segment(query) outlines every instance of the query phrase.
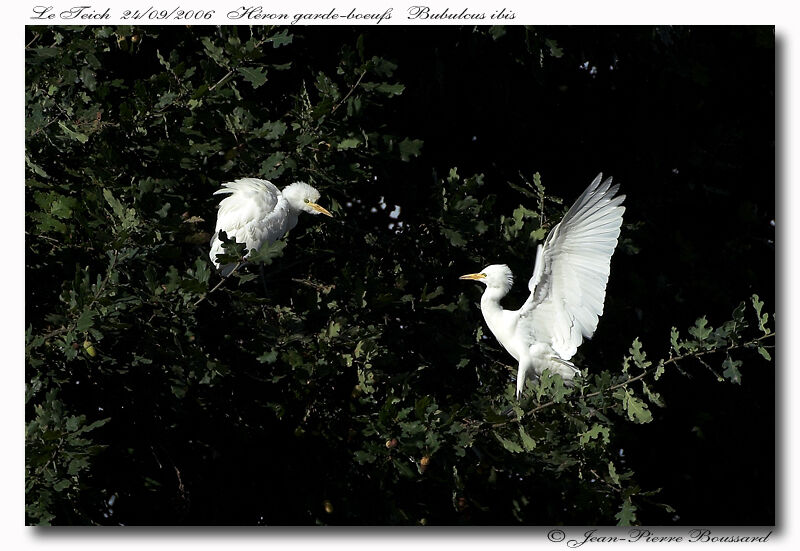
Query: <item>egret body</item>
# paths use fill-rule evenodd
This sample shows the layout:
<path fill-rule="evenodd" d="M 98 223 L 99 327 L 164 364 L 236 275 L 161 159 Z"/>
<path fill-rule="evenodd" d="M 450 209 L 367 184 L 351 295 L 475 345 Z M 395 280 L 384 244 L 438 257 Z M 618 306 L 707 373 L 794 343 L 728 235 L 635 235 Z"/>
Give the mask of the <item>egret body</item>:
<path fill-rule="evenodd" d="M 321 194 L 313 187 L 303 182 L 295 182 L 280 190 L 269 181 L 252 178 L 245 178 L 222 184 L 222 188 L 216 191 L 214 195 L 222 194 L 227 196 L 219 203 L 216 227 L 211 241 L 210 259 L 225 277 L 233 271 L 234 263 L 220 266 L 216 255 L 223 253 L 223 244 L 219 237 L 219 231 L 225 231 L 228 237 L 246 245 L 250 252 L 257 250 L 266 243 L 272 243 L 296 226 L 300 212 L 333 216 L 330 212 L 316 203 Z"/>
<path fill-rule="evenodd" d="M 592 336 L 602 315 L 611 258 L 617 244 L 625 206 L 621 206 L 625 195 L 615 196 L 620 185 L 611 185 L 611 177 L 603 181 L 600 173 L 538 247 L 532 276 L 528 285 L 531 294 L 519 310 L 504 310 L 499 302 L 509 291 L 513 283 L 513 274 L 507 265 L 490 265 L 478 273 L 463 275 L 460 279 L 480 281 L 486 285 L 480 305 L 486 324 L 500 343 L 518 362 L 517 397 L 521 394 L 527 376 L 540 376 L 546 369 L 559 374 L 568 384 L 579 371 L 570 360 L 583 340 Z"/>

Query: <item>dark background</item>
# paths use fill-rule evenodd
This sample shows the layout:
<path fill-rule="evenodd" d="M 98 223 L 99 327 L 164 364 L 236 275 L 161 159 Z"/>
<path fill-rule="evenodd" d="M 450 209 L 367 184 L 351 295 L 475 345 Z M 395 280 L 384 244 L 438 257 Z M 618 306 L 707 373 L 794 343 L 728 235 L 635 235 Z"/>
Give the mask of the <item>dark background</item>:
<path fill-rule="evenodd" d="M 464 173 L 487 172 L 499 182 L 537 171 L 569 204 L 598 171 L 613 176 L 627 196 L 625 222 L 642 225 L 626 233 L 640 249 L 640 254 L 614 256 L 604 316 L 593 339 L 603 343 L 635 333 L 662 335 L 693 320 L 701 310 L 711 319 L 727 319 L 731 305 L 757 291 L 768 304 L 775 304 L 774 236 L 775 188 L 775 57 L 773 29 L 762 27 L 619 28 L 555 27 L 534 30 L 563 46 L 564 56 L 534 71 L 519 62 L 527 58 L 521 28 L 512 28 L 495 46 L 474 42 L 467 29 L 397 29 L 381 34 L 382 44 L 398 58 L 399 74 L 408 87 L 394 124 L 407 124 L 408 131 L 425 140 L 424 167 L 413 180 L 424 186 L 427 166 L 440 171 L 455 165 Z M 643 486 L 664 486 L 664 501 L 678 509 L 678 522 L 726 525 L 773 524 L 775 516 L 775 377 L 769 371 L 754 373 L 742 387 L 720 386 L 703 376 L 664 380 L 668 406 L 650 427 L 632 426 L 625 454 L 641 470 Z M 397 196 L 391 200 L 406 207 L 407 201 Z M 487 262 L 507 262 L 505 258 L 487 258 Z"/>
<path fill-rule="evenodd" d="M 455 166 L 461 176 L 483 173 L 486 181 L 475 197 L 496 199 L 498 212 L 511 212 L 521 201 L 509 188 L 538 172 L 549 193 L 571 203 L 599 171 L 614 177 L 627 197 L 623 243 L 614 257 L 603 317 L 593 340 L 582 348 L 593 361 L 614 364 L 638 335 L 655 358 L 667 351 L 670 327 L 687 328 L 703 313 L 713 326 L 729 319 L 734 308 L 757 292 L 771 312 L 775 307 L 774 204 L 775 200 L 775 39 L 772 27 L 397 27 L 293 27 L 292 71 L 270 74 L 269 89 L 293 88 L 301 78 L 313 81 L 315 69 L 334 74 L 345 46 L 352 47 L 361 35 L 365 51 L 396 63 L 395 80 L 405 85 L 403 93 L 369 115 L 377 126 L 424 142 L 420 155 L 407 162 L 374 163 L 377 187 L 361 188 L 365 202 L 401 206 L 400 220 L 410 229 L 430 224 L 429 204 L 441 179 Z M 152 382 L 133 370 L 122 388 L 107 387 L 105 396 L 72 387 L 65 392 L 74 407 L 119 398 L 129 409 L 115 411 L 114 424 L 101 429 L 101 441 L 114 442 L 95 462 L 92 482 L 98 490 L 122 494 L 112 521 L 84 511 L 93 522 L 221 524 L 255 524 L 261 511 L 269 524 L 305 524 L 312 516 L 303 512 L 305 500 L 319 502 L 325 495 L 328 473 L 346 472 L 350 454 L 326 456 L 326 449 L 296 438 L 292 426 L 270 421 L 258 430 L 215 414 L 261 400 L 261 388 L 230 378 L 220 383 L 214 408 L 164 406 L 157 393 L 142 393 Z M 644 425 L 618 423 L 615 435 L 622 462 L 633 468 L 642 487 L 663 489 L 656 500 L 672 505 L 674 512 L 652 509 L 638 519 L 650 525 L 770 525 L 775 523 L 775 365 L 756 361 L 744 364 L 742 385 L 719 384 L 712 375 L 696 369 L 687 377 L 669 370 L 658 385 L 668 407 L 653 408 L 654 422 Z M 213 34 L 180 26 L 143 41 L 135 57 L 112 51 L 102 58 L 104 73 L 132 83 L 163 71 L 154 54 L 180 47 L 191 33 Z M 513 524 L 507 510 L 488 508 L 466 519 L 451 513 L 449 489 L 414 486 L 414 492 L 391 497 L 408 510 L 429 497 L 429 518 L 438 523 Z M 27 324 L 40 320 L 56 300 L 42 282 L 73 277 L 74 265 L 37 265 L 28 251 L 27 286 L 41 289 L 27 305 Z M 190 169 L 198 184 L 185 203 L 211 221 L 214 183 L 241 176 L 246 167 L 223 170 L 217 166 Z M 478 295 L 462 286 L 456 276 L 479 269 L 463 258 L 442 258 L 435 272 L 422 275 L 451 297 L 463 292 L 475 303 Z M 155 487 L 141 493 L 140 481 L 158 471 L 153 461 L 182 465 L 192 504 Z M 366 523 L 406 522 L 379 512 L 385 506 L 379 484 L 364 480 L 351 490 Z M 508 263 L 523 282 L 533 260 L 495 252 L 488 241 L 476 254 L 485 263 Z M 449 327 L 440 323 L 441 335 L 397 332 L 397 348 L 447 343 Z M 198 340 L 210 340 L 218 312 L 198 312 Z M 458 396 L 459 381 L 427 379 L 434 393 L 438 384 Z M 525 298 L 520 283 L 504 305 L 515 309 Z M 556 480 L 537 499 L 562 500 Z M 134 167 L 139 158 L 106 151 L 124 167 Z M 331 185 L 327 194 L 342 204 L 354 196 Z M 386 257 L 407 241 L 382 243 Z M 160 327 L 145 328 L 142 339 L 157 338 Z M 128 385 L 138 389 L 135 403 L 126 402 Z M 277 277 L 284 289 L 297 288 L 286 277 Z M 474 308 L 467 323 L 483 323 Z M 176 160 L 166 155 L 157 162 L 167 167 Z M 387 224 L 377 214 L 363 223 Z M 280 95 L 263 100 L 283 106 Z"/>

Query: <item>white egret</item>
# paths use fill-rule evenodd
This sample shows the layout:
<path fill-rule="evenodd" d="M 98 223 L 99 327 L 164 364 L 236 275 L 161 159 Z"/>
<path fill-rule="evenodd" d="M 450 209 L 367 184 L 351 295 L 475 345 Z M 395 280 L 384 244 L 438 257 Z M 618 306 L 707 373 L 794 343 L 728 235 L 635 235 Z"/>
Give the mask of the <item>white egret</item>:
<path fill-rule="evenodd" d="M 504 310 L 499 302 L 509 291 L 513 283 L 513 274 L 507 265 L 490 265 L 478 273 L 463 275 L 460 279 L 479 281 L 487 285 L 479 304 L 486 323 L 500 344 L 518 361 L 517 394 L 519 399 L 527 376 L 540 376 L 546 369 L 558 374 L 569 384 L 579 370 L 570 361 L 584 337 L 590 338 L 596 329 L 603 307 L 610 268 L 610 260 L 617 244 L 625 206 L 621 206 L 625 195 L 614 197 L 620 185 L 611 186 L 611 177 L 603 181 L 600 173 L 538 247 L 532 276 L 528 285 L 531 294 L 519 310 Z"/>
<path fill-rule="evenodd" d="M 228 195 L 219 203 L 216 228 L 210 244 L 210 257 L 223 276 L 229 275 L 234 270 L 235 264 L 220 266 L 216 255 L 223 253 L 223 244 L 219 237 L 219 231 L 225 231 L 228 237 L 246 245 L 250 252 L 257 250 L 265 243 L 271 244 L 295 227 L 298 221 L 298 215 L 302 212 L 332 216 L 330 212 L 316 203 L 321 194 L 313 187 L 303 182 L 295 182 L 280 190 L 269 181 L 252 178 L 243 178 L 238 180 L 222 184 L 222 189 L 215 191 L 213 195 L 224 194 Z"/>

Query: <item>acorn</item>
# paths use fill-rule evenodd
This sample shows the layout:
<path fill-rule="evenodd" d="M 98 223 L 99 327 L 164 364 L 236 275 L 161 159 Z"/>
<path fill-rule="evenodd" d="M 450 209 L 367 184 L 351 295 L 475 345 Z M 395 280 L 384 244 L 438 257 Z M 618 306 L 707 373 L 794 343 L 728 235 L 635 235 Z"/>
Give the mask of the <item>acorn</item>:
<path fill-rule="evenodd" d="M 386 441 L 385 445 L 388 449 L 392 449 L 398 446 L 398 442 L 397 438 L 390 438 L 392 439 Z"/>
<path fill-rule="evenodd" d="M 425 472 L 427 469 L 429 465 L 430 461 L 430 458 L 427 454 L 420 459 L 420 466 L 419 468 L 420 472 Z"/>
<path fill-rule="evenodd" d="M 333 513 L 334 509 L 332 504 L 329 499 L 328 501 L 327 499 L 323 501 L 323 506 L 326 513 L 331 514 Z"/>
<path fill-rule="evenodd" d="M 95 357 L 96 355 L 96 351 L 92 343 L 91 343 L 88 339 L 84 341 L 83 346 L 87 354 L 91 357 Z"/>
<path fill-rule="evenodd" d="M 132 43 L 136 44 L 137 43 L 140 41 L 140 35 L 136 34 L 131 37 L 131 39 Z"/>

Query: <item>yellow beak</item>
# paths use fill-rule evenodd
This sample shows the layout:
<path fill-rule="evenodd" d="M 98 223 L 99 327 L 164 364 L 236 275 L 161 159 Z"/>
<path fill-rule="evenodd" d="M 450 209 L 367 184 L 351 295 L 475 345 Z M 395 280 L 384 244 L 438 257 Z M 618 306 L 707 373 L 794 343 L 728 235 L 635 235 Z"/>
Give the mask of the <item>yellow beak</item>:
<path fill-rule="evenodd" d="M 333 216 L 328 210 L 321 206 L 317 204 L 310 202 L 307 204 L 313 209 L 321 213 L 330 217 L 334 217 Z"/>
<path fill-rule="evenodd" d="M 471 273 L 473 274 L 468 274 L 460 276 L 459 279 L 462 280 L 477 280 L 482 279 L 487 277 L 486 274 L 482 273 Z"/>

